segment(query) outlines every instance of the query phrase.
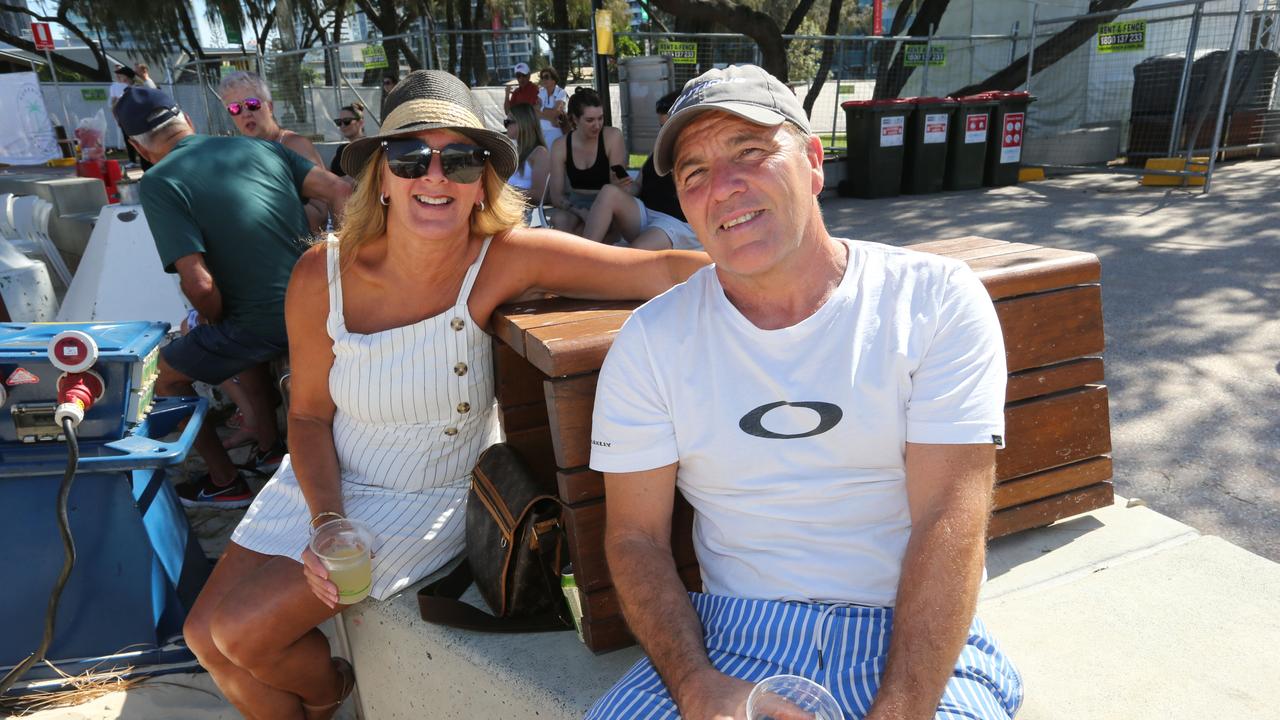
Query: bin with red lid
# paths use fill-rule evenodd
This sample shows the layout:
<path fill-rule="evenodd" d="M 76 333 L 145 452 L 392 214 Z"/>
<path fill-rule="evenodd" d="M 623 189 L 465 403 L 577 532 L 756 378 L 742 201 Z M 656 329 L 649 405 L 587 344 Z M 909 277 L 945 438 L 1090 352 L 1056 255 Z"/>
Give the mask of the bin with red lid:
<path fill-rule="evenodd" d="M 838 192 L 844 196 L 871 198 L 895 196 L 900 193 L 908 118 L 914 108 L 909 101 L 901 99 L 877 99 L 879 100 L 847 101 L 841 104 L 846 114 L 847 142 L 847 162 L 846 179 L 838 186 Z"/>
<path fill-rule="evenodd" d="M 910 99 L 913 109 L 908 121 L 908 135 L 905 147 L 904 170 L 902 181 L 902 192 L 909 194 L 920 194 L 938 192 L 943 189 L 948 152 L 948 132 L 957 103 L 954 99 L 937 97 L 918 97 Z"/>
<path fill-rule="evenodd" d="M 998 99 L 983 94 L 956 98 L 957 104 L 953 122 L 948 134 L 948 149 L 947 164 L 944 176 L 944 189 L 949 190 L 960 190 L 975 189 L 983 186 L 989 130 L 998 104 Z"/>
<path fill-rule="evenodd" d="M 1028 105 L 1035 99 L 1024 91 L 1015 92 L 995 91 L 980 95 L 997 103 L 988 134 L 984 183 L 987 187 L 1017 184 L 1025 138 Z"/>

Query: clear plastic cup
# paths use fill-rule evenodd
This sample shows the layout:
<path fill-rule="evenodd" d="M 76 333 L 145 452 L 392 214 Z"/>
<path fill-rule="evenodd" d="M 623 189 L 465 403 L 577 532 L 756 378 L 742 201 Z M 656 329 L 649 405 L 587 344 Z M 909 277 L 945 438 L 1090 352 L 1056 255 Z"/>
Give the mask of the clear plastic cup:
<path fill-rule="evenodd" d="M 804 677 L 793 675 L 778 675 L 766 679 L 758 683 L 748 697 L 746 709 L 748 720 L 845 720 L 843 712 L 832 694 L 821 685 Z"/>
<path fill-rule="evenodd" d="M 310 542 L 311 549 L 328 570 L 330 580 L 337 585 L 340 604 L 348 605 L 356 603 L 366 598 L 371 591 L 371 551 L 373 536 L 367 526 L 358 520 L 346 519 L 335 519 L 321 525 L 313 531 Z"/>

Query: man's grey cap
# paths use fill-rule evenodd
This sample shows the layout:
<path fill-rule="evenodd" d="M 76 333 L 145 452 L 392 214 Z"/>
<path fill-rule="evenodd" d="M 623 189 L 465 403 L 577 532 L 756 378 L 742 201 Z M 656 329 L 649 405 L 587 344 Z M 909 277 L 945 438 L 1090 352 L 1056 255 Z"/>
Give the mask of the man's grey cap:
<path fill-rule="evenodd" d="M 742 64 L 710 70 L 687 82 L 681 94 L 672 107 L 667 121 L 662 127 L 656 139 L 653 157 L 655 171 L 660 175 L 666 175 L 673 169 L 676 140 L 684 126 L 704 112 L 715 110 L 727 112 L 759 125 L 774 126 L 790 121 L 806 133 L 810 133 L 810 124 L 801 102 L 789 87 L 757 65 Z"/>

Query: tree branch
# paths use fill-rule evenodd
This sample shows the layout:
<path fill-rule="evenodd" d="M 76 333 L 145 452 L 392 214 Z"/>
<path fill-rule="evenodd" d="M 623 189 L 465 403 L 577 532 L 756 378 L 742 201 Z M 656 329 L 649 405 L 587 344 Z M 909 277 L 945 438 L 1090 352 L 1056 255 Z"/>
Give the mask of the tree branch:
<path fill-rule="evenodd" d="M 788 63 L 781 31 L 773 18 L 766 13 L 748 8 L 726 0 L 653 0 L 661 9 L 679 17 L 697 22 L 717 23 L 731 30 L 748 36 L 755 40 L 761 52 L 763 68 L 783 81 L 788 81 Z"/>
<path fill-rule="evenodd" d="M 817 72 L 803 101 L 803 105 L 807 116 L 811 116 L 812 109 L 824 85 L 834 59 L 834 41 L 830 39 L 825 39 Z M 833 36 L 838 33 L 843 0 L 830 0 L 829 13 L 823 35 Z"/>
<path fill-rule="evenodd" d="M 815 0 L 802 0 L 793 11 L 781 33 L 783 35 L 792 35 L 796 33 L 801 24 L 812 8 Z"/>

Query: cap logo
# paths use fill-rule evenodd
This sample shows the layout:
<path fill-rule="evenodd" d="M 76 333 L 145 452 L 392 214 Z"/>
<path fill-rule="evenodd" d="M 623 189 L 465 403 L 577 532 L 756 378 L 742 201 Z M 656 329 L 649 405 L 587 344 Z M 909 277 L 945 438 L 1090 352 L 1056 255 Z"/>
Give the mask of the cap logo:
<path fill-rule="evenodd" d="M 671 110 L 671 115 L 688 106 L 701 102 L 709 89 L 713 86 L 726 83 L 742 83 L 749 82 L 748 78 L 734 77 L 728 78 L 713 78 L 701 81 L 687 88 L 677 99 Z"/>

